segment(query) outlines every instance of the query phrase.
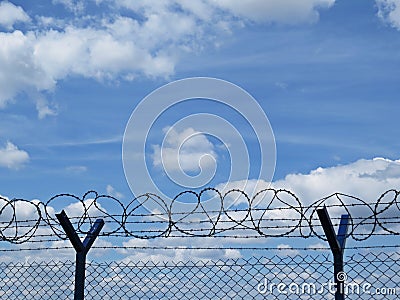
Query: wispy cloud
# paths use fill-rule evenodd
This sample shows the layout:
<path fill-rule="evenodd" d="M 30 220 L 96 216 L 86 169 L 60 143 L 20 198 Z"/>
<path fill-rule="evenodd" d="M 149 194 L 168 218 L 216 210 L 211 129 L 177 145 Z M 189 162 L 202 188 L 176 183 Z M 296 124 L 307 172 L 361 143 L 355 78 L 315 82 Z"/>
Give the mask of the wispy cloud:
<path fill-rule="evenodd" d="M 76 174 L 80 174 L 85 172 L 89 169 L 85 166 L 68 166 L 67 168 L 66 166 L 66 171 L 70 173 Z"/>
<path fill-rule="evenodd" d="M 125 196 L 123 194 L 119 192 L 111 185 L 107 185 L 106 187 L 106 191 L 107 195 L 114 197 L 118 199 L 121 199 Z"/>
<path fill-rule="evenodd" d="M 43 144 L 27 144 L 27 145 L 35 147 L 36 146 L 41 147 L 45 146 L 46 147 L 68 147 L 83 146 L 96 145 L 109 144 L 122 143 L 122 135 L 115 135 L 115 136 L 100 138 L 95 139 L 79 140 L 62 141 L 62 142 Z"/>

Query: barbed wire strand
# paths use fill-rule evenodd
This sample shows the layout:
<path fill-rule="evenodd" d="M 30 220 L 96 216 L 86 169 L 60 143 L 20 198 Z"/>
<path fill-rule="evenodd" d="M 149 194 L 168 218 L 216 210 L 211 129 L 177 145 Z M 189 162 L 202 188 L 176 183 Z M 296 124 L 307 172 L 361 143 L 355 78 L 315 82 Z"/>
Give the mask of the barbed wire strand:
<path fill-rule="evenodd" d="M 296 237 L 305 238 L 316 237 L 322 240 L 326 240 L 316 213 L 319 208 L 326 207 L 336 213 L 340 210 L 350 216 L 350 223 L 347 236 L 357 241 L 364 241 L 374 235 L 400 235 L 399 219 L 400 215 L 399 191 L 392 189 L 386 191 L 373 202 L 369 202 L 354 196 L 341 193 L 335 193 L 320 199 L 308 205 L 303 204 L 293 192 L 283 189 L 264 189 L 251 196 L 240 190 L 233 189 L 223 193 L 214 188 L 206 188 L 199 192 L 184 191 L 175 196 L 170 202 L 154 194 L 148 193 L 134 198 L 126 204 L 112 196 L 99 194 L 94 191 L 88 191 L 81 197 L 70 194 L 57 194 L 45 202 L 22 199 L 8 199 L 0 196 L 0 240 L 13 244 L 41 241 L 67 240 L 66 236 L 54 214 L 55 201 L 68 200 L 80 208 L 81 215 L 69 217 L 78 234 L 86 235 L 97 218 L 104 218 L 107 224 L 101 233 L 102 236 L 128 237 L 142 239 L 153 239 L 161 237 L 207 237 L 236 238 L 271 237 Z M 194 197 L 196 201 L 192 203 L 188 211 L 174 211 L 174 205 L 186 197 Z M 204 205 L 204 200 L 207 196 L 217 197 L 219 209 L 207 210 Z M 146 212 L 146 206 L 150 201 L 157 205 L 158 211 Z M 331 218 L 335 226 L 338 224 L 340 217 L 336 214 Z M 102 206 L 103 202 L 113 209 L 109 212 Z M 29 211 L 31 217 L 24 219 L 19 216 L 25 216 Z"/>

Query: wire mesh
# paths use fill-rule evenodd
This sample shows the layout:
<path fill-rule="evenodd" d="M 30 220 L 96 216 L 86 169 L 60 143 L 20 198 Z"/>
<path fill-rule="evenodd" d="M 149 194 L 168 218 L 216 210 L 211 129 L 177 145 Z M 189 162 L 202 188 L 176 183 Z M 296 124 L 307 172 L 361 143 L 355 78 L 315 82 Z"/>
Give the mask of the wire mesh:
<path fill-rule="evenodd" d="M 332 281 L 333 269 L 330 255 L 317 255 L 257 257 L 212 261 L 160 262 L 143 262 L 121 261 L 99 263 L 93 262 L 87 263 L 86 278 L 86 299 L 207 299 L 334 299 L 334 295 L 329 285 Z M 73 299 L 73 290 L 74 264 L 69 261 L 38 263 L 30 262 L 13 264 L 0 263 L 1 272 L 0 293 L 2 299 Z M 347 290 L 346 299 L 397 299 L 400 291 L 400 253 L 379 253 L 357 254 L 347 258 L 345 263 Z"/>

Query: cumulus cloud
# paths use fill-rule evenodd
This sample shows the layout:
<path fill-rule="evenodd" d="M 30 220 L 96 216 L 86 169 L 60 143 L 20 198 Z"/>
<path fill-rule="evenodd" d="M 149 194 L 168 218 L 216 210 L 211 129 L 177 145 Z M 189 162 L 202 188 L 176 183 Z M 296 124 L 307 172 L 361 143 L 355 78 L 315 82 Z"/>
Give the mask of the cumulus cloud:
<path fill-rule="evenodd" d="M 29 161 L 29 156 L 28 152 L 19 149 L 17 146 L 10 142 L 7 142 L 5 146 L 6 147 L 0 148 L 0 167 L 5 167 L 10 169 L 14 169 L 16 170 L 20 168 Z"/>
<path fill-rule="evenodd" d="M 174 0 L 164 1 L 128 1 L 96 0 L 97 10 L 89 12 L 83 1 L 75 0 L 53 0 L 53 5 L 61 5 L 74 13 L 74 17 L 63 15 L 47 16 L 39 15 L 31 19 L 23 9 L 8 2 L 0 2 L 0 24 L 9 29 L 16 29 L 11 32 L 0 32 L 0 107 L 6 106 L 20 93 L 26 93 L 30 95 L 35 92 L 52 91 L 56 88 L 58 82 L 71 76 L 76 76 L 101 80 L 133 80 L 139 76 L 166 78 L 174 73 L 175 67 L 183 54 L 200 51 L 205 47 L 220 44 L 225 34 L 230 33 L 238 26 L 242 26 L 248 22 L 268 22 L 291 23 L 314 22 L 318 17 L 318 9 L 332 6 L 335 0 L 310 0 L 302 1 L 288 0 L 206 1 L 195 0 L 191 1 Z M 37 106 L 40 117 L 55 115 L 55 110 L 41 100 Z M 32 30 L 25 30 L 16 26 L 18 21 L 26 22 L 30 19 Z"/>
<path fill-rule="evenodd" d="M 263 180 L 249 180 L 246 186 L 246 192 L 251 195 L 260 190 L 270 187 L 277 189 L 286 189 L 295 193 L 304 203 L 309 204 L 328 195 L 338 192 L 352 195 L 366 200 L 373 201 L 377 199 L 386 190 L 399 188 L 400 184 L 400 160 L 393 160 L 381 158 L 375 158 L 373 159 L 361 159 L 353 163 L 324 168 L 320 167 L 307 174 L 289 174 L 283 179 L 271 183 Z M 229 190 L 243 185 L 243 181 L 229 182 L 224 189 Z"/>
<path fill-rule="evenodd" d="M 400 178 L 398 174 L 400 171 L 400 161 L 381 158 L 375 158 L 373 159 L 362 159 L 349 164 L 325 168 L 320 167 L 312 171 L 308 174 L 291 174 L 287 176 L 282 180 L 272 183 L 275 188 L 287 188 L 299 194 L 302 199 L 316 200 L 335 192 L 340 192 L 356 196 L 371 201 L 375 200 L 385 191 L 389 189 L 400 187 Z"/>
<path fill-rule="evenodd" d="M 378 8 L 378 12 L 377 14 L 380 19 L 386 23 L 390 24 L 390 25 L 398 30 L 400 30 L 400 0 L 376 0 L 376 4 Z"/>
<path fill-rule="evenodd" d="M 200 171 L 201 168 L 208 168 L 214 166 L 214 163 L 217 158 L 217 154 L 214 150 L 214 145 L 209 141 L 205 135 L 191 128 L 187 128 L 181 132 L 179 132 L 172 128 L 164 128 L 163 132 L 167 134 L 163 145 L 153 145 L 153 152 L 152 156 L 153 160 L 153 165 L 156 167 L 161 167 L 168 171 L 176 171 L 180 170 L 185 171 Z"/>
<path fill-rule="evenodd" d="M 14 4 L 7 1 L 2 1 L 0 4 L 0 26 L 2 26 L 10 30 L 11 29 L 13 28 L 15 23 L 20 22 L 26 22 L 30 21 L 30 18 L 25 11 L 24 11 L 22 7 L 14 5 Z"/>
<path fill-rule="evenodd" d="M 151 54 L 144 48 L 132 41 L 116 37 L 111 34 L 107 30 L 87 29 L 69 27 L 62 31 L 50 31 L 38 33 L 15 31 L 11 33 L 0 33 L 0 42 L 2 46 L 0 53 L 0 107 L 3 107 L 21 92 L 31 94 L 37 91 L 53 91 L 58 81 L 70 76 L 76 75 L 96 79 L 116 78 L 120 74 L 127 78 L 132 77 L 135 72 L 143 73 L 149 76 L 165 76 L 173 72 L 173 62 L 166 54 L 160 53 Z M 55 111 L 50 108 L 40 97 L 36 100 L 39 116 L 54 115 Z"/>

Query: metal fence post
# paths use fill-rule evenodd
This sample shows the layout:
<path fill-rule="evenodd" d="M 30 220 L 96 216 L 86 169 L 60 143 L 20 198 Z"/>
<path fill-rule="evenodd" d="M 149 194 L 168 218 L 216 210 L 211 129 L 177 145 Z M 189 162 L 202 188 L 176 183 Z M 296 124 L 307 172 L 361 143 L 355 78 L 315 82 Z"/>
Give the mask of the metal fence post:
<path fill-rule="evenodd" d="M 321 209 L 317 209 L 317 213 L 323 228 L 324 232 L 326 236 L 332 252 L 334 260 L 334 279 L 336 291 L 335 294 L 335 300 L 345 300 L 345 285 L 346 275 L 344 272 L 344 266 L 343 257 L 347 235 L 348 225 L 350 217 L 349 215 L 342 215 L 341 218 L 337 236 L 335 233 L 331 220 L 327 211 L 325 206 Z"/>
<path fill-rule="evenodd" d="M 80 239 L 64 210 L 62 212 L 55 215 L 59 221 L 76 252 L 75 284 L 74 296 L 74 300 L 84 300 L 85 269 L 86 257 L 87 254 L 101 230 L 104 225 L 104 219 L 97 219 L 91 228 L 89 232 L 82 243 Z"/>

